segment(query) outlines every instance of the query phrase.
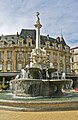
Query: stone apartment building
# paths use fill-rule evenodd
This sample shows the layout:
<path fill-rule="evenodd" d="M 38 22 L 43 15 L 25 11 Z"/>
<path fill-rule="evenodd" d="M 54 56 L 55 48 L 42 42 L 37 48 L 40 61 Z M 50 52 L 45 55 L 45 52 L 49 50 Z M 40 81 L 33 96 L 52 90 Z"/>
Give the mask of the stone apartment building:
<path fill-rule="evenodd" d="M 25 68 L 26 64 L 28 64 L 30 61 L 30 54 L 32 50 L 35 46 L 36 38 L 36 30 L 32 29 L 22 29 L 20 34 L 17 33 L 16 35 L 2 35 L 0 38 L 0 82 L 1 84 L 8 83 L 11 79 L 15 78 L 16 75 L 20 72 L 21 68 Z M 62 35 L 60 36 L 62 37 L 58 37 L 55 39 L 53 38 L 48 35 L 46 36 L 40 35 L 40 40 L 42 49 L 43 47 L 47 50 L 48 58 L 53 64 L 56 69 L 57 67 L 58 72 L 64 72 L 69 73 L 71 71 L 70 68 L 70 48 L 66 43 Z"/>
<path fill-rule="evenodd" d="M 73 73 L 78 75 L 78 47 L 74 47 L 70 49 L 71 53 L 71 69 Z"/>

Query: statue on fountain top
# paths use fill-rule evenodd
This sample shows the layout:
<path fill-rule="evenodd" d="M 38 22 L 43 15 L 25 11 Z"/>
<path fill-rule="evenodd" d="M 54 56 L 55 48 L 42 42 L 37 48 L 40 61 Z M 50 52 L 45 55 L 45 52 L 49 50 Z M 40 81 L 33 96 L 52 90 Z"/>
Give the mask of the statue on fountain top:
<path fill-rule="evenodd" d="M 39 15 L 41 14 L 38 12 L 36 12 L 37 19 L 38 23 L 40 20 Z"/>

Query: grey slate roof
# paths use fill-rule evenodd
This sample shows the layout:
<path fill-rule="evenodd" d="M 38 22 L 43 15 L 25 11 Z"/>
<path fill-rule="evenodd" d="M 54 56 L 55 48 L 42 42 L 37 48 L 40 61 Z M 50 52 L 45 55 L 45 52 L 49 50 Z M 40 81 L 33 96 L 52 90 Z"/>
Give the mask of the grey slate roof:
<path fill-rule="evenodd" d="M 34 44 L 36 40 L 36 30 L 32 29 L 22 29 L 21 34 L 20 32 L 20 37 L 22 37 L 26 43 L 27 36 L 28 37 L 30 37 L 32 39 L 33 43 Z M 47 36 L 40 35 L 40 40 L 42 45 L 43 44 L 44 46 L 45 42 L 46 40 L 47 42 Z M 52 45 L 53 41 L 54 43 L 56 39 L 49 37 L 50 45 Z"/>
<path fill-rule="evenodd" d="M 32 40 L 32 44 L 35 44 L 36 40 L 36 30 L 34 29 L 22 29 L 20 34 L 13 35 L 9 35 L 3 36 L 4 35 L 0 36 L 0 40 L 4 40 L 5 44 L 7 44 L 9 40 L 12 40 L 12 44 L 16 44 L 18 41 L 19 36 L 20 37 L 24 39 L 24 43 L 26 44 L 27 37 L 28 39 L 30 37 Z M 63 49 L 66 44 L 63 37 L 61 37 L 61 41 L 60 42 L 60 37 L 55 38 L 57 39 L 51 37 L 50 36 L 48 40 L 47 37 L 47 36 L 40 35 L 40 39 L 41 45 L 45 45 L 46 40 L 47 41 L 50 41 L 50 44 L 52 47 L 53 43 L 57 43 L 58 44 L 62 43 L 63 47 Z"/>
<path fill-rule="evenodd" d="M 19 37 L 22 37 L 24 39 L 24 43 L 26 43 L 26 40 L 29 36 L 32 40 L 33 44 L 35 44 L 36 36 L 36 30 L 35 29 L 31 30 L 33 29 L 22 29 L 20 34 Z"/>

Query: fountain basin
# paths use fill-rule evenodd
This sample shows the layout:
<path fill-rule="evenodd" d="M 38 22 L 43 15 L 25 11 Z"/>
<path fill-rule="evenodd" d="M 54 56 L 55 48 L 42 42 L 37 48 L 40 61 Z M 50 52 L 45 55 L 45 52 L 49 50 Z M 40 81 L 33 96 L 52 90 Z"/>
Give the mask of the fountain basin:
<path fill-rule="evenodd" d="M 63 85 L 68 84 L 69 84 L 73 81 L 69 79 L 60 80 L 62 79 L 58 79 L 52 80 L 54 79 L 49 80 L 43 79 L 31 79 L 27 78 L 29 79 L 23 78 L 19 79 L 15 80 L 17 79 L 11 80 L 10 90 L 11 88 L 12 93 L 16 95 L 17 96 L 24 96 L 29 97 L 44 96 L 53 96 L 57 94 L 57 95 L 61 95 L 62 93 L 62 89 Z"/>

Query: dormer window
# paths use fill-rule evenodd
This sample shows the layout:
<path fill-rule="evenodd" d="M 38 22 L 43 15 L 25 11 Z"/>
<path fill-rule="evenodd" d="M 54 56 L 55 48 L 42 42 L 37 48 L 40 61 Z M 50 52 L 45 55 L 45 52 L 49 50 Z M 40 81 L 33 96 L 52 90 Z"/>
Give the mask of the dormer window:
<path fill-rule="evenodd" d="M 31 38 L 27 38 L 27 46 L 30 46 L 28 47 L 32 46 L 32 39 Z"/>
<path fill-rule="evenodd" d="M 50 41 L 46 41 L 45 43 L 47 48 L 50 47 Z"/>
<path fill-rule="evenodd" d="M 62 44 L 60 44 L 60 50 L 62 50 Z"/>
<path fill-rule="evenodd" d="M 11 38 L 14 39 L 14 37 Z"/>
<path fill-rule="evenodd" d="M 12 45 L 12 41 L 10 39 L 8 42 L 8 46 L 11 47 Z"/>
<path fill-rule="evenodd" d="M 11 43 L 7 45 L 10 47 L 13 45 Z"/>
<path fill-rule="evenodd" d="M 22 42 L 19 42 L 19 46 L 22 46 Z"/>
<path fill-rule="evenodd" d="M 67 46 L 65 46 L 66 53 L 67 52 L 71 51 L 69 50 L 71 49 Z"/>
<path fill-rule="evenodd" d="M 0 43 L 0 47 L 4 47 L 4 41 L 1 40 Z"/>
<path fill-rule="evenodd" d="M 54 49 L 55 49 L 55 45 L 56 44 L 52 43 Z"/>
<path fill-rule="evenodd" d="M 23 44 L 23 40 L 24 39 L 20 38 L 18 40 L 18 45 L 21 47 Z"/>
<path fill-rule="evenodd" d="M 28 46 L 31 46 L 31 42 L 28 42 Z"/>

